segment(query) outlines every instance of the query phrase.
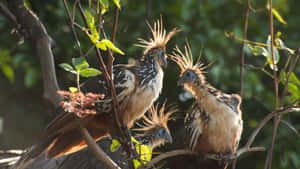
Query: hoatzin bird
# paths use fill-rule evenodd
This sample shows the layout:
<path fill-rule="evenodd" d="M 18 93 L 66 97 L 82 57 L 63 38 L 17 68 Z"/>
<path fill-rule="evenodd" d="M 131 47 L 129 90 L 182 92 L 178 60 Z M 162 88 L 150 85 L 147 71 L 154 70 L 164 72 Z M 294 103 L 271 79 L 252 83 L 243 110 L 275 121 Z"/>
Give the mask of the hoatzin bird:
<path fill-rule="evenodd" d="M 160 109 L 158 109 L 158 104 L 155 106 L 150 106 L 152 107 L 148 110 L 149 114 L 147 118 L 146 114 L 142 117 L 143 121 L 143 124 L 137 124 L 141 127 L 133 130 L 138 131 L 142 131 L 142 133 L 137 135 L 136 139 L 142 143 L 143 144 L 145 144 L 149 146 L 153 149 L 165 143 L 172 143 L 172 137 L 170 133 L 170 131 L 167 124 L 170 119 L 173 119 L 169 117 L 178 110 L 174 108 L 170 108 L 167 112 L 165 112 L 166 108 L 166 103 L 163 103 Z"/>
<path fill-rule="evenodd" d="M 241 101 L 241 97 L 236 94 L 226 94 L 215 88 L 206 81 L 203 71 L 206 68 L 200 62 L 200 56 L 194 64 L 192 53 L 188 42 L 185 48 L 185 55 L 177 46 L 171 56 L 172 60 L 177 63 L 181 70 L 180 77 L 178 81 L 178 85 L 183 85 L 185 89 L 192 93 L 196 100 L 196 104 L 191 111 L 186 114 L 185 123 L 189 137 L 188 136 L 189 147 L 192 151 L 204 153 L 214 153 L 221 154 L 234 153 L 237 149 L 242 132 L 243 127 L 242 114 L 240 109 Z M 204 160 L 201 164 L 201 168 L 226 168 L 228 163 L 227 161 L 223 160 L 218 161 L 208 160 Z"/>
<path fill-rule="evenodd" d="M 158 108 L 158 104 L 155 106 L 152 105 L 146 114 L 142 117 L 144 123 L 135 123 L 140 127 L 132 130 L 140 132 L 134 137 L 140 144 L 149 146 L 152 150 L 167 143 L 172 143 L 172 138 L 167 124 L 170 119 L 174 119 L 173 117 L 169 117 L 178 109 L 171 107 L 167 109 L 164 102 L 159 110 Z M 80 151 L 69 156 L 61 157 L 58 161 L 52 162 L 57 159 L 53 159 L 39 158 L 25 168 L 45 168 L 46 165 L 50 168 L 70 169 L 70 166 L 87 166 L 84 168 L 99 168 L 103 167 L 92 153 L 85 151 Z M 0 151 L 0 167 L 7 167 L 11 165 L 17 161 L 25 152 L 24 150 Z M 107 155 L 111 155 L 112 160 L 117 161 L 121 161 L 122 155 L 109 154 Z M 101 146 L 108 142 L 106 141 L 97 143 Z M 109 145 L 104 145 L 105 147 L 109 147 Z M 55 166 L 50 165 L 55 163 Z M 1 154 L 7 155 L 5 156 Z"/>
<path fill-rule="evenodd" d="M 145 48 L 143 55 L 138 64 L 132 65 L 115 65 L 113 68 L 113 74 L 114 86 L 116 91 L 117 99 L 120 109 L 118 116 L 122 125 L 131 128 L 135 120 L 143 116 L 160 94 L 163 86 L 163 71 L 162 66 L 166 66 L 167 62 L 166 45 L 173 35 L 180 31 L 175 28 L 167 34 L 165 29 L 163 28 L 162 19 L 155 22 L 153 28 L 148 24 L 151 30 L 153 37 L 148 41 L 139 38 L 140 46 Z M 79 118 L 74 113 L 64 111 L 57 116 L 49 125 L 46 129 L 39 143 L 33 147 L 28 155 L 32 157 L 36 156 L 45 150 L 46 150 L 48 158 L 54 158 L 75 152 L 87 146 L 85 142 L 78 131 L 78 125 L 85 127 L 96 141 L 101 139 L 102 137 L 116 135 L 117 131 L 117 126 L 114 121 L 112 114 L 113 114 L 112 105 L 112 99 L 109 91 L 109 87 L 105 79 L 104 74 L 90 79 L 82 86 L 82 92 L 101 93 L 105 95 L 104 99 L 98 101 L 95 106 L 96 111 L 96 115 L 88 115 L 83 118 Z"/>

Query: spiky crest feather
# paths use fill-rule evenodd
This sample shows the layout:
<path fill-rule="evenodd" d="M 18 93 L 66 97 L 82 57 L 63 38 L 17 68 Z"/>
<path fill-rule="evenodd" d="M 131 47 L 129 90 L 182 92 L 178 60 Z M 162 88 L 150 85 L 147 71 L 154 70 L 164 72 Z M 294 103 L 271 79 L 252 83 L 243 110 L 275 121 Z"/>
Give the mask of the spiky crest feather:
<path fill-rule="evenodd" d="M 172 119 L 174 118 L 170 117 L 173 113 L 177 111 L 178 110 L 174 107 L 170 107 L 168 111 L 165 114 L 166 106 L 166 100 L 162 105 L 160 109 L 158 109 L 158 105 L 160 104 L 156 104 L 156 106 L 152 105 L 150 109 L 148 111 L 148 118 L 146 114 L 142 117 L 143 121 L 143 124 L 137 124 L 141 127 L 133 130 L 140 131 L 147 131 L 155 127 L 160 126 L 164 127 L 164 128 L 168 129 L 167 124 L 170 119 Z"/>
<path fill-rule="evenodd" d="M 194 64 L 192 52 L 190 46 L 188 42 L 186 42 L 186 44 L 184 47 L 184 53 L 180 50 L 178 46 L 176 46 L 176 47 L 170 56 L 173 61 L 177 63 L 177 64 L 180 68 L 181 69 L 181 73 L 185 72 L 187 70 L 191 70 L 195 72 L 196 73 L 201 73 L 201 71 L 207 68 L 207 66 L 203 67 L 203 65 L 200 61 L 201 54 L 197 59 L 195 63 Z"/>
<path fill-rule="evenodd" d="M 145 48 L 144 53 L 145 55 L 150 49 L 157 48 L 164 48 L 164 50 L 167 43 L 176 33 L 182 31 L 179 29 L 174 28 L 172 31 L 167 34 L 166 31 L 167 30 L 163 27 L 162 16 L 159 21 L 158 19 L 154 24 L 153 29 L 151 26 L 147 21 L 147 24 L 151 31 L 153 37 L 148 41 L 147 41 L 144 39 L 140 38 L 138 39 L 140 43 L 140 44 L 135 45 L 137 46 Z"/>

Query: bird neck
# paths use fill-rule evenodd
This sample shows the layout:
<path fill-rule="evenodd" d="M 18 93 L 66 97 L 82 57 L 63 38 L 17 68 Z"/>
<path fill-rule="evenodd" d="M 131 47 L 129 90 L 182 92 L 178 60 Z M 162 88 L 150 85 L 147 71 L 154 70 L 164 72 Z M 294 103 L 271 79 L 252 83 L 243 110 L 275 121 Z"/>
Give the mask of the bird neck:
<path fill-rule="evenodd" d="M 149 59 L 150 58 L 146 59 L 142 59 L 140 62 L 140 66 L 138 72 L 137 70 L 137 74 L 140 80 L 141 85 L 143 85 L 149 82 L 155 78 L 159 73 L 163 76 L 163 72 L 161 66 L 153 59 Z"/>
<path fill-rule="evenodd" d="M 203 83 L 198 83 L 196 82 L 195 84 L 191 85 L 188 87 L 187 87 L 190 92 L 197 98 L 197 100 L 201 101 L 209 96 L 212 96 L 216 97 L 216 94 L 219 93 L 219 90 L 215 88 L 208 83 L 207 82 Z"/>

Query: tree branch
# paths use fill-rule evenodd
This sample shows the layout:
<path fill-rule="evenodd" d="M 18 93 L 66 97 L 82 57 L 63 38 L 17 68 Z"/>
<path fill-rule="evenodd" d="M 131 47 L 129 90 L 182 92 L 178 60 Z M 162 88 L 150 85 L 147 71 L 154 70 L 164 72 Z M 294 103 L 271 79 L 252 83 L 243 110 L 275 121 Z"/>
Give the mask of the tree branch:
<path fill-rule="evenodd" d="M 271 47 L 271 53 L 273 65 L 273 78 L 274 82 L 275 98 L 275 102 L 274 106 L 276 110 L 278 106 L 279 95 L 278 94 L 278 83 L 276 70 L 276 66 L 274 52 L 274 40 L 273 21 L 272 4 L 272 0 L 269 0 L 269 14 L 270 20 L 269 18 L 270 26 L 270 31 L 271 41 L 270 39 Z M 271 145 L 269 150 L 265 164 L 265 169 L 269 168 L 270 169 L 271 169 L 272 155 L 275 142 L 275 140 L 279 123 L 280 121 L 280 114 L 277 114 L 274 119 L 273 128 Z"/>
<path fill-rule="evenodd" d="M 89 149 L 93 152 L 97 159 L 103 163 L 108 169 L 122 169 L 113 161 L 112 161 L 110 157 L 106 155 L 106 154 L 95 142 L 86 129 L 80 126 L 79 130 L 85 141 L 88 146 Z"/>
<path fill-rule="evenodd" d="M 244 49 L 245 41 L 242 41 L 241 53 L 240 60 L 240 95 L 242 98 L 243 94 L 243 83 L 244 79 L 243 75 L 243 71 L 245 59 L 245 53 Z M 243 39 L 247 39 L 248 20 L 250 9 L 250 0 L 248 0 L 247 3 L 246 11 L 245 16 L 244 30 L 243 35 Z"/>
<path fill-rule="evenodd" d="M 59 89 L 56 77 L 54 59 L 51 48 L 51 39 L 47 33 L 45 28 L 36 15 L 29 9 L 25 5 L 23 0 L 7 0 L 9 10 L 15 15 L 17 22 L 20 26 L 19 32 L 25 37 L 25 39 L 29 40 L 31 46 L 37 55 L 40 59 L 41 66 L 42 70 L 44 90 L 44 98 L 50 101 L 53 105 L 58 106 L 60 101 L 63 100 L 61 96 L 56 93 Z"/>
<path fill-rule="evenodd" d="M 300 138 L 300 134 L 295 127 L 286 121 L 281 119 L 281 121 L 280 122 L 289 128 Z"/>

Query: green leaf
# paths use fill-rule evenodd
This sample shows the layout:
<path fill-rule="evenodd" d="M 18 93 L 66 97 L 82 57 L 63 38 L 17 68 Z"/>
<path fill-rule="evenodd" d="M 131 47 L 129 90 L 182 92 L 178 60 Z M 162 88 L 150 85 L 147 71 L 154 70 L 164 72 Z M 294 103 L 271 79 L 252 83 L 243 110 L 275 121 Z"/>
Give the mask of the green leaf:
<path fill-rule="evenodd" d="M 124 55 L 124 53 L 114 45 L 111 41 L 107 39 L 104 39 L 100 41 L 104 44 L 106 44 L 104 45 L 116 52 L 122 55 Z"/>
<path fill-rule="evenodd" d="M 118 140 L 114 139 L 113 138 L 112 143 L 110 147 L 110 151 L 113 152 L 117 151 L 121 145 L 120 144 Z"/>
<path fill-rule="evenodd" d="M 76 71 L 74 71 L 73 67 L 70 65 L 66 63 L 61 63 L 63 64 L 59 64 L 59 68 L 60 67 L 69 72 L 76 74 Z"/>
<path fill-rule="evenodd" d="M 106 51 L 107 49 L 105 45 L 101 40 L 100 42 L 96 43 L 96 47 L 97 47 L 102 50 Z"/>
<path fill-rule="evenodd" d="M 263 47 L 259 46 L 255 46 L 253 47 L 252 45 L 248 44 L 248 46 L 251 50 L 253 55 L 257 56 L 260 55 L 265 55 L 266 49 Z"/>
<path fill-rule="evenodd" d="M 80 57 L 78 58 L 72 58 L 72 63 L 74 67 L 75 67 L 77 71 L 88 68 L 89 66 L 89 65 L 85 59 L 84 57 Z"/>
<path fill-rule="evenodd" d="M 141 165 L 140 161 L 142 161 L 144 165 L 145 164 L 150 161 L 151 161 L 152 155 L 152 150 L 150 146 L 142 144 L 139 142 L 133 137 L 131 137 L 132 142 L 135 143 L 136 150 L 137 152 L 140 156 L 140 160 L 134 159 L 133 161 L 135 169 L 136 168 L 137 168 Z"/>
<path fill-rule="evenodd" d="M 72 93 L 74 93 L 78 92 L 78 89 L 75 87 L 69 87 L 69 91 Z"/>
<path fill-rule="evenodd" d="M 13 69 L 10 65 L 6 64 L 1 64 L 1 67 L 2 71 L 4 74 L 8 79 L 12 84 L 14 81 L 14 73 Z"/>
<path fill-rule="evenodd" d="M 289 96 L 290 102 L 294 102 L 296 100 L 300 98 L 300 93 L 299 89 L 295 84 L 289 83 L 288 84 L 288 91 L 289 91 L 291 95 Z"/>
<path fill-rule="evenodd" d="M 101 15 L 102 14 L 104 14 L 107 10 L 108 12 L 109 5 L 109 1 L 107 0 L 99 0 L 102 7 Z"/>
<path fill-rule="evenodd" d="M 101 74 L 102 73 L 98 70 L 94 68 L 87 68 L 82 70 L 81 70 L 79 74 L 84 77 L 93 77 Z"/>
<path fill-rule="evenodd" d="M 89 34 L 89 36 L 93 43 L 97 43 L 96 42 L 100 37 L 100 36 L 96 29 L 94 16 L 87 10 L 86 9 L 85 13 L 87 17 L 86 16 L 88 24 L 88 25 L 91 31 L 92 35 Z"/>
<path fill-rule="evenodd" d="M 288 24 L 287 23 L 281 16 L 278 11 L 274 8 L 272 8 L 272 12 L 276 19 L 280 22 L 284 24 Z"/>
<path fill-rule="evenodd" d="M 113 0 L 114 4 L 119 8 L 120 8 L 120 0 Z"/>

